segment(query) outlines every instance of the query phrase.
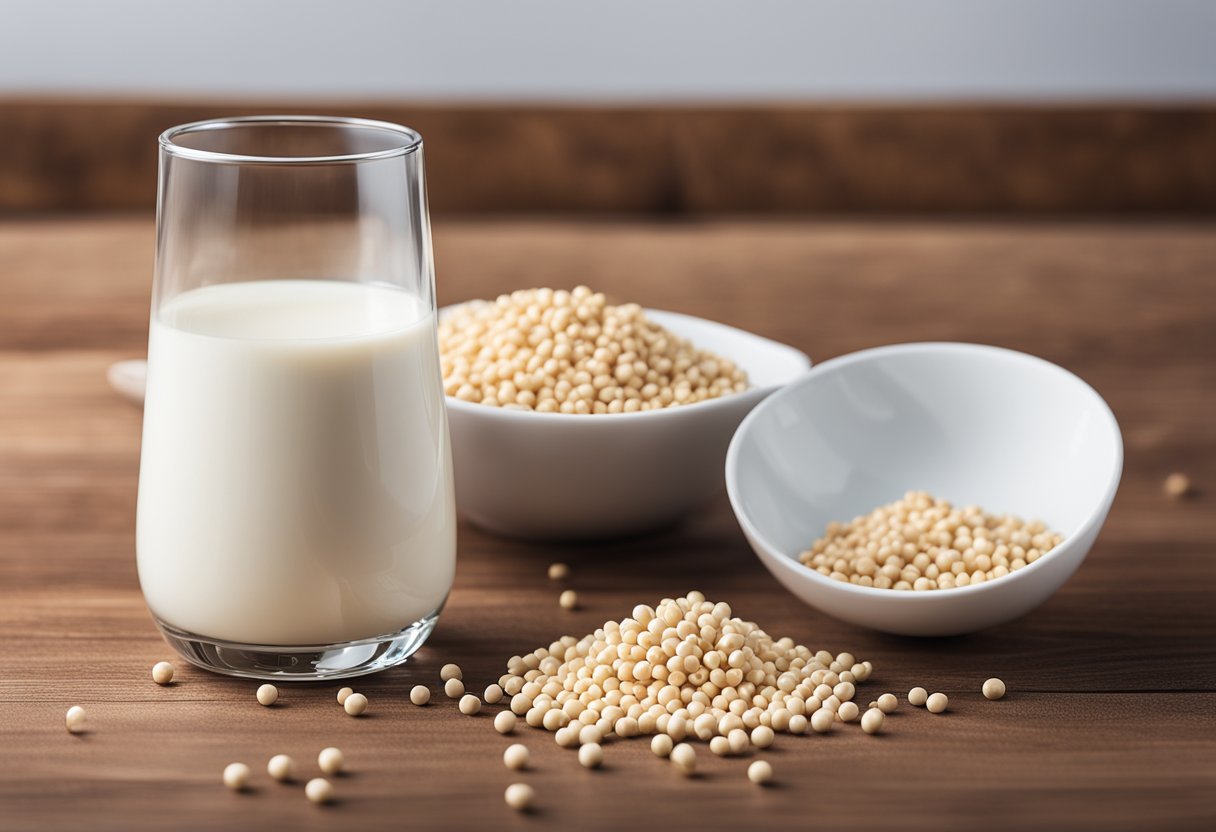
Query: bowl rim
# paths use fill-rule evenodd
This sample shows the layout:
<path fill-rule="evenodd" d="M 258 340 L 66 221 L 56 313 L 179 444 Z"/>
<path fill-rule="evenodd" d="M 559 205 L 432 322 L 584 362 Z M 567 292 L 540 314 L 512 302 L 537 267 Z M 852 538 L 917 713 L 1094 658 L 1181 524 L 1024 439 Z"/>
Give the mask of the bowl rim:
<path fill-rule="evenodd" d="M 1108 403 L 1091 385 L 1074 373 L 1041 357 L 1009 348 L 966 342 L 911 342 L 869 348 L 832 358 L 814 366 L 806 373 L 760 403 L 741 421 L 728 447 L 725 463 L 726 490 L 734 515 L 749 539 L 792 577 L 803 577 L 827 590 L 863 598 L 882 598 L 892 603 L 925 604 L 1008 588 L 1051 561 L 1058 560 L 1104 523 L 1120 483 L 1124 459 L 1123 439 L 1117 420 Z M 779 406 L 787 395 L 851 365 L 900 354 L 955 352 L 984 355 L 1032 364 L 1043 370 L 1063 376 L 1086 391 L 1098 405 L 1114 438 L 1114 466 L 1101 500 L 1076 531 L 1045 556 L 1022 568 L 992 581 L 930 592 L 898 591 L 857 585 L 832 579 L 787 555 L 761 532 L 742 507 L 737 485 L 740 448 L 743 436 L 768 409 Z M 761 556 L 767 566 L 770 562 Z"/>
<path fill-rule="evenodd" d="M 767 385 L 762 387 L 751 386 L 740 392 L 690 404 L 656 410 L 609 414 L 598 414 L 596 419 L 571 418 L 577 414 L 539 412 L 532 410 L 517 410 L 500 407 L 489 407 L 473 402 L 469 402 L 445 394 L 447 409 L 481 416 L 529 421 L 534 423 L 544 420 L 554 421 L 566 424 L 604 424 L 609 416 L 615 421 L 647 419 L 674 419 L 692 412 L 705 414 L 714 409 L 727 409 L 763 393 L 762 398 L 801 379 L 813 364 L 812 359 L 804 352 L 795 347 L 737 327 L 684 313 L 646 307 L 643 311 L 714 326 L 730 333 L 757 339 L 789 352 L 801 365 L 799 371 L 787 382 Z M 440 307 L 435 320 L 439 321 L 460 307 L 479 303 L 490 304 L 494 301 L 471 300 Z"/>

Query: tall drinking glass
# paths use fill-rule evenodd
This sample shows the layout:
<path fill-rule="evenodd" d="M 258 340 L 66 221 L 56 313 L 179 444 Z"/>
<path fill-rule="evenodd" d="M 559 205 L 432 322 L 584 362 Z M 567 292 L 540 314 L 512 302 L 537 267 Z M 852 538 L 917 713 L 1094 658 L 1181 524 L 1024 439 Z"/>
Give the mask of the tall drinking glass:
<path fill-rule="evenodd" d="M 431 246 L 420 135 L 407 128 L 383 122 L 322 117 L 254 117 L 194 123 L 170 129 L 161 136 L 157 245 L 137 519 L 137 563 L 144 598 L 166 638 L 186 659 L 211 671 L 258 678 L 338 678 L 379 670 L 404 661 L 429 636 L 452 584 L 455 564 L 455 522 L 449 442 L 438 359 Z"/>

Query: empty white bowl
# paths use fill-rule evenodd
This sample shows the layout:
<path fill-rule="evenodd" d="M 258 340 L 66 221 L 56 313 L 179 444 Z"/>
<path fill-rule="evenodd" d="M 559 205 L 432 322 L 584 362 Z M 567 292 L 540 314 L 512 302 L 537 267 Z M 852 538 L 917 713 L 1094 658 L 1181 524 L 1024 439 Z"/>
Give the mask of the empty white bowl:
<path fill-rule="evenodd" d="M 1014 351 L 970 344 L 925 343 L 881 347 L 828 360 L 762 403 L 740 424 L 726 458 L 726 483 L 732 506 L 753 549 L 773 575 L 801 600 L 843 621 L 897 634 L 931 636 L 967 633 L 1014 619 L 1042 603 L 1074 573 L 1091 547 L 1114 499 L 1122 469 L 1122 439 L 1115 418 L 1104 400 L 1079 377 L 1042 359 Z M 990 512 L 1040 520 L 1066 537 L 1064 543 L 1035 562 L 1000 579 L 959 588 L 921 592 L 869 588 L 833 580 L 800 563 L 797 557 L 825 532 L 828 521 L 848 521 L 913 490 L 925 491 L 959 505 L 978 505 Z"/>
<path fill-rule="evenodd" d="M 515 411 L 447 398 L 452 440 L 457 506 L 469 521 L 497 533 L 519 538 L 577 540 L 618 537 L 651 531 L 673 523 L 712 499 L 722 488 L 722 465 L 732 434 L 747 413 L 774 390 L 803 374 L 810 365 L 809 357 L 795 349 L 729 326 L 677 313 L 646 310 L 647 317 L 706 350 L 737 363 L 747 373 L 752 386 L 747 391 L 699 403 L 637 413 L 578 415 Z"/>

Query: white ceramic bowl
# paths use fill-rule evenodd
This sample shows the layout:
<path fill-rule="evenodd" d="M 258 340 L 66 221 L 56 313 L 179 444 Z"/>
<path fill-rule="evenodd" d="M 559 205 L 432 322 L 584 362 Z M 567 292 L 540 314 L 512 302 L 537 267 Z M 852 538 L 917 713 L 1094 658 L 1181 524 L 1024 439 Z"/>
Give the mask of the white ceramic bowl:
<path fill-rule="evenodd" d="M 804 373 L 811 363 L 806 355 L 792 348 L 729 326 L 677 313 L 646 310 L 647 317 L 702 348 L 734 361 L 748 373 L 752 389 L 714 400 L 656 411 L 581 416 L 514 411 L 447 398 L 458 508 L 471 522 L 497 533 L 519 538 L 577 540 L 618 537 L 650 531 L 669 525 L 711 500 L 722 488 L 722 465 L 732 433 L 747 413 L 773 391 Z"/>
<path fill-rule="evenodd" d="M 974 631 L 1016 618 L 1042 603 L 1072 575 L 1091 548 L 1115 496 L 1122 469 L 1122 439 L 1115 418 L 1104 400 L 1079 377 L 1042 359 L 1009 350 L 969 344 L 928 343 L 880 347 L 829 360 L 762 403 L 740 424 L 726 458 L 726 481 L 731 504 L 752 547 L 774 576 L 803 601 L 837 618 L 877 630 L 908 635 L 949 635 Z M 959 505 L 978 505 L 991 512 L 1040 519 L 1067 539 L 1043 558 L 998 580 L 949 590 L 908 592 L 862 587 L 830 579 L 801 564 L 797 556 L 822 535 L 829 520 L 848 521 L 912 490 L 924 490 Z"/>

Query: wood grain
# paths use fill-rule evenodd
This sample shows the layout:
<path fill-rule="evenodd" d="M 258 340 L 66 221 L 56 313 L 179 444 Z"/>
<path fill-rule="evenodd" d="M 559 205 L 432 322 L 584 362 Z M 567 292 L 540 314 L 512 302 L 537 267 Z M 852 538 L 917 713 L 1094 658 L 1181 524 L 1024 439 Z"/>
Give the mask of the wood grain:
<path fill-rule="evenodd" d="M 753 557 L 724 502 L 658 536 L 583 547 L 533 545 L 501 540 L 462 525 L 456 588 L 433 639 L 409 665 L 357 683 L 372 701 L 368 719 L 346 718 L 332 698 L 337 685 L 285 685 L 278 708 L 258 707 L 251 683 L 212 676 L 177 662 L 180 682 L 162 690 L 148 679 L 151 663 L 170 656 L 142 605 L 134 570 L 133 533 L 140 414 L 107 391 L 103 371 L 111 361 L 143 353 L 153 229 L 141 219 L 11 222 L 0 225 L 0 748 L 0 830 L 302 829 L 614 829 L 631 822 L 650 828 L 1030 829 L 1210 829 L 1216 818 L 1216 638 L 1213 485 L 1216 473 L 1216 228 L 1207 224 L 886 224 L 721 222 L 697 224 L 442 222 L 435 228 L 440 294 L 445 303 L 527 285 L 595 284 L 617 297 L 704 315 L 788 341 L 819 359 L 883 342 L 942 338 L 984 341 L 1032 351 L 1078 371 L 1109 399 L 1124 431 L 1128 451 L 1124 481 L 1106 529 L 1080 572 L 1044 606 L 1009 626 L 961 638 L 922 641 L 874 634 L 828 619 L 787 595 Z M 842 728 L 827 736 L 781 737 L 769 754 L 779 782 L 763 791 L 745 781 L 745 762 L 699 754 L 703 776 L 686 782 L 636 740 L 609 744 L 604 771 L 586 772 L 544 733 L 520 731 L 536 760 L 533 772 L 509 773 L 498 759 L 509 740 L 492 732 L 489 712 L 465 718 L 438 692 L 438 667 L 457 660 L 475 690 L 497 677 L 508 656 L 627 614 L 632 605 L 693 588 L 725 601 L 775 634 L 872 659 L 878 669 L 860 697 L 922 685 L 949 693 L 952 710 L 940 717 L 903 705 L 879 738 Z M 269 755 L 289 752 L 310 772 L 317 750 L 332 743 L 345 749 L 352 773 L 336 780 L 340 803 L 321 810 L 305 802 L 300 787 L 272 784 L 261 772 Z M 563 612 L 544 567 L 566 560 L 585 607 Z M 252 765 L 258 787 L 248 795 L 231 794 L 218 783 L 221 767 L 236 759 Z M 537 787 L 538 812 L 522 817 L 504 808 L 501 791 L 518 779 Z M 1174 502 L 1161 496 L 1161 479 L 1172 470 L 1186 470 L 1201 489 L 1193 500 Z M 71 703 L 88 709 L 90 733 L 68 736 L 61 719 Z M 990 674 L 1008 681 L 1008 699 L 987 703 L 977 691 Z M 437 693 L 425 710 L 408 705 L 406 691 L 420 681 Z"/>
<path fill-rule="evenodd" d="M 156 191 L 156 136 L 173 124 L 242 114 L 307 112 L 370 117 L 410 124 L 425 136 L 432 209 L 438 214 L 660 215 L 970 213 L 1035 214 L 1162 213 L 1211 215 L 1216 209 L 1216 109 L 1210 105 L 1086 105 L 822 106 L 774 103 L 743 106 L 590 107 L 301 102 L 222 102 L 115 101 L 0 98 L 0 214 L 151 209 Z"/>

